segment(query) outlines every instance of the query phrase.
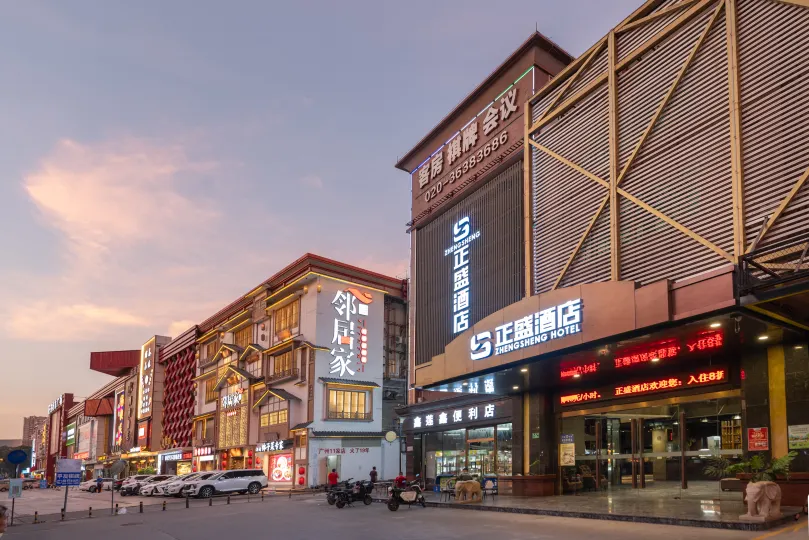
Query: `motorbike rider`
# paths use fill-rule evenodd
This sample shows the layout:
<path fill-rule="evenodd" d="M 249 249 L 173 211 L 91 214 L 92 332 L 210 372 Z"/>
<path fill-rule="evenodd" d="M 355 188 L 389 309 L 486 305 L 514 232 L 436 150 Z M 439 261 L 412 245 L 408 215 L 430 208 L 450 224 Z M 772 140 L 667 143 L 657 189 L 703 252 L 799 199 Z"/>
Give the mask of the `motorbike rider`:
<path fill-rule="evenodd" d="M 406 477 L 402 471 L 400 471 L 398 476 L 395 478 L 394 485 L 397 487 L 401 487 L 403 488 L 407 486 L 407 481 Z"/>

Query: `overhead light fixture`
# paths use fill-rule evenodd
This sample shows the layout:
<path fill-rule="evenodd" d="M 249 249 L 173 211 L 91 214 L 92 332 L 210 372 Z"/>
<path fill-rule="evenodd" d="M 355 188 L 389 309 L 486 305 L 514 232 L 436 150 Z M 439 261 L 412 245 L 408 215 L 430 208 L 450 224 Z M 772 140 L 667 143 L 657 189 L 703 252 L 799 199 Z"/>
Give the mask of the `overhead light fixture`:
<path fill-rule="evenodd" d="M 580 378 L 581 375 L 579 373 L 575 373 L 573 376 L 573 378 Z"/>
<path fill-rule="evenodd" d="M 519 386 L 515 385 L 514 387 L 513 385 L 513 390 L 519 390 Z"/>
<path fill-rule="evenodd" d="M 521 368 L 520 371 L 524 373 L 527 372 L 528 372 L 528 368 Z"/>
<path fill-rule="evenodd" d="M 655 357 L 651 359 L 651 362 L 658 362 L 660 359 L 657 357 Z"/>
<path fill-rule="evenodd" d="M 760 341 L 765 341 L 769 339 L 769 336 L 765 334 L 758 336 L 757 340 L 758 339 Z"/>
<path fill-rule="evenodd" d="M 708 423 L 708 419 L 706 418 L 702 418 L 701 421 L 703 423 Z"/>
<path fill-rule="evenodd" d="M 723 325 L 719 322 L 715 322 L 710 324 L 710 328 L 718 328 L 722 326 Z"/>
<path fill-rule="evenodd" d="M 468 386 L 468 382 L 467 381 L 463 381 L 465 382 L 462 382 L 463 387 L 464 386 Z"/>
<path fill-rule="evenodd" d="M 733 417 L 734 420 L 741 420 L 741 416 L 738 414 Z"/>
<path fill-rule="evenodd" d="M 674 420 L 673 425 L 679 425 L 679 422 L 677 421 L 675 421 Z"/>
<path fill-rule="evenodd" d="M 798 350 L 803 349 L 803 345 L 796 345 L 795 344 L 794 349 Z"/>

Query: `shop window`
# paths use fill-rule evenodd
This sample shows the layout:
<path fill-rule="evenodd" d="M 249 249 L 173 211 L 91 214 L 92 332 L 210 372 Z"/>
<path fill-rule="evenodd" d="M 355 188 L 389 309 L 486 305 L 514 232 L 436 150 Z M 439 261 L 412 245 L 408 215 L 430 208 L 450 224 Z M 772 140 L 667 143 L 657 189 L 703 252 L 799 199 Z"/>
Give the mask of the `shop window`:
<path fill-rule="evenodd" d="M 214 402 L 217 400 L 219 392 L 216 389 L 216 378 L 210 378 L 205 381 L 205 402 L 208 403 Z"/>
<path fill-rule="evenodd" d="M 265 413 L 261 415 L 261 427 L 267 427 L 272 425 L 283 424 L 287 423 L 288 417 L 288 411 L 285 409 L 282 410 Z"/>
<path fill-rule="evenodd" d="M 274 314 L 274 327 L 276 336 L 279 337 L 282 332 L 287 331 L 291 334 L 292 330 L 298 326 L 299 314 L 299 301 L 295 301 L 276 310 Z"/>
<path fill-rule="evenodd" d="M 512 452 L 512 423 L 502 424 L 497 426 L 497 452 L 496 471 L 498 475 L 505 476 L 511 476 L 513 471 Z"/>
<path fill-rule="evenodd" d="M 217 344 L 217 340 L 213 340 L 205 345 L 205 360 L 211 360 L 215 355 L 218 349 Z"/>
<path fill-rule="evenodd" d="M 301 448 L 306 446 L 307 442 L 307 436 L 304 432 L 303 434 L 299 434 L 295 436 L 295 441 L 294 443 L 297 448 Z"/>
<path fill-rule="evenodd" d="M 234 335 L 234 341 L 235 345 L 243 349 L 247 347 L 250 343 L 252 335 L 252 325 L 248 324 L 247 326 L 237 331 Z"/>
<path fill-rule="evenodd" d="M 355 420 L 367 420 L 371 419 L 371 413 L 367 411 L 366 407 L 367 403 L 367 391 L 353 391 L 329 389 L 329 400 L 328 419 Z"/>

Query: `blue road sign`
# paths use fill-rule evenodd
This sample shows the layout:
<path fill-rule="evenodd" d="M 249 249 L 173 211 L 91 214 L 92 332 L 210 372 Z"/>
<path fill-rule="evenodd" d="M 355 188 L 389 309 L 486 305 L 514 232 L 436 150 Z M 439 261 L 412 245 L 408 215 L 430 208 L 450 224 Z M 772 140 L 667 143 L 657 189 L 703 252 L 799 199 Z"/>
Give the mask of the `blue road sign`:
<path fill-rule="evenodd" d="M 10 463 L 15 464 L 20 464 L 27 461 L 29 455 L 25 451 L 17 449 L 12 451 L 8 454 L 7 459 Z"/>
<path fill-rule="evenodd" d="M 80 485 L 81 481 L 81 472 L 62 473 L 58 472 L 56 474 L 56 486 L 76 486 Z"/>
<path fill-rule="evenodd" d="M 47 480 L 43 479 L 41 479 L 39 483 L 39 488 L 42 489 L 47 489 Z"/>

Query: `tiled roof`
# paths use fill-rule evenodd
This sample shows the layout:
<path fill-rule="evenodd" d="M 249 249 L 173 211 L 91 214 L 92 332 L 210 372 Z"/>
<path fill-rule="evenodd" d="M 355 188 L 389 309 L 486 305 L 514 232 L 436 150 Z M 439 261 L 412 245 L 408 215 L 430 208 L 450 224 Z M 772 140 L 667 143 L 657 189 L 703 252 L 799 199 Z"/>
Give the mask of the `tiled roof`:
<path fill-rule="evenodd" d="M 369 381 L 362 381 L 350 380 L 346 379 L 334 378 L 320 377 L 319 380 L 324 383 L 330 383 L 350 385 L 357 386 L 363 386 L 377 388 L 381 386 L 377 383 Z"/>
<path fill-rule="evenodd" d="M 307 428 L 312 423 L 311 421 L 309 422 L 300 423 L 291 428 L 290 431 L 292 431 Z"/>

